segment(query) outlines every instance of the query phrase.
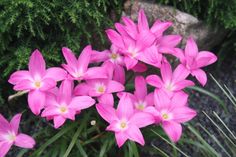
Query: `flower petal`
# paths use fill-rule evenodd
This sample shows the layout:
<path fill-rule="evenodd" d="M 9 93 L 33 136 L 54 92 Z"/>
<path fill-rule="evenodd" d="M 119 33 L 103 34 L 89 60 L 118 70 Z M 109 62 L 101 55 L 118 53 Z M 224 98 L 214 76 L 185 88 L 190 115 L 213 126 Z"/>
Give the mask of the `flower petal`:
<path fill-rule="evenodd" d="M 171 104 L 173 104 L 173 106 L 177 106 L 181 107 L 182 106 L 186 106 L 187 104 L 188 98 L 188 94 L 184 93 L 186 92 L 181 91 L 179 92 L 175 92 L 175 93 L 172 98 L 171 100 Z"/>
<path fill-rule="evenodd" d="M 163 82 L 170 82 L 172 79 L 172 72 L 171 65 L 167 62 L 163 62 L 165 63 L 162 63 L 160 71 L 161 71 L 161 74 Z"/>
<path fill-rule="evenodd" d="M 179 64 L 175 70 L 174 69 L 172 80 L 173 83 L 181 81 L 188 77 L 188 76 L 190 73 L 190 71 L 189 70 L 185 68 L 186 67 L 181 64 Z"/>
<path fill-rule="evenodd" d="M 196 79 L 200 82 L 202 86 L 206 86 L 205 85 L 207 82 L 207 76 L 205 72 L 201 69 L 196 69 L 198 70 L 193 70 L 191 73 L 192 75 L 196 77 Z"/>
<path fill-rule="evenodd" d="M 129 123 L 138 127 L 139 128 L 145 127 L 154 123 L 155 121 L 155 120 L 152 114 L 143 112 L 138 112 L 136 113 L 130 118 Z"/>
<path fill-rule="evenodd" d="M 35 144 L 35 140 L 31 137 L 25 134 L 21 134 L 23 133 L 19 134 L 16 136 L 16 141 L 15 139 L 14 145 L 19 146 L 17 147 L 28 148 L 33 148 Z"/>
<path fill-rule="evenodd" d="M 108 105 L 104 104 L 98 104 L 97 103 L 96 108 L 100 116 L 105 120 L 110 123 L 112 123 L 112 121 L 117 120 L 116 113 L 115 109 L 112 107 Z"/>
<path fill-rule="evenodd" d="M 54 79 L 50 78 L 44 78 L 42 82 L 42 87 L 40 87 L 40 90 L 43 91 L 48 91 L 48 90 L 53 88 L 56 87 L 56 81 Z"/>
<path fill-rule="evenodd" d="M 171 140 L 171 141 L 176 142 L 180 139 L 182 132 L 182 128 L 181 124 L 174 122 L 170 121 L 166 121 L 162 123 L 162 126 L 165 132 Z"/>
<path fill-rule="evenodd" d="M 120 82 L 122 84 L 126 83 L 125 82 L 125 71 L 123 67 L 119 65 L 115 65 L 114 68 L 113 79 L 116 81 Z"/>
<path fill-rule="evenodd" d="M 53 120 L 54 124 L 54 128 L 56 129 L 63 125 L 65 123 L 66 119 L 64 117 L 60 116 L 54 116 Z"/>
<path fill-rule="evenodd" d="M 138 26 L 139 32 L 141 32 L 145 30 L 149 30 L 148 22 L 145 14 L 143 9 L 140 9 L 139 13 L 138 14 Z"/>
<path fill-rule="evenodd" d="M 14 85 L 22 81 L 23 80 L 32 80 L 31 76 L 29 72 L 30 71 L 23 70 L 19 70 L 21 71 L 17 71 L 12 74 L 11 75 L 9 80 L 7 81 L 10 83 Z"/>
<path fill-rule="evenodd" d="M 148 84 L 155 87 L 160 88 L 163 86 L 163 83 L 159 76 L 155 75 L 149 75 L 148 77 L 147 75 L 146 81 Z"/>
<path fill-rule="evenodd" d="M 80 111 L 80 110 L 88 108 L 95 104 L 95 100 L 88 96 L 77 96 L 73 98 L 69 106 L 69 107 Z"/>
<path fill-rule="evenodd" d="M 92 52 L 92 48 L 91 45 L 89 45 L 85 47 L 82 51 L 78 59 L 78 69 L 82 69 L 80 70 L 84 72 L 87 70 L 90 60 L 90 57 Z"/>
<path fill-rule="evenodd" d="M 115 135 L 116 141 L 119 148 L 125 143 L 128 138 L 127 137 L 125 133 L 123 132 L 116 132 Z"/>
<path fill-rule="evenodd" d="M 135 59 L 127 56 L 124 57 L 124 62 L 126 66 L 127 70 L 129 70 L 133 68 L 138 62 L 139 61 Z"/>
<path fill-rule="evenodd" d="M 10 125 L 8 121 L 4 118 L 2 114 L 0 114 L 0 132 L 4 132 L 10 129 L 11 126 Z M 0 148 L 1 148 L 1 147 L 0 146 Z"/>
<path fill-rule="evenodd" d="M 38 90 L 32 90 L 34 91 L 30 91 L 28 95 L 28 103 L 31 110 L 35 115 L 39 115 L 41 110 L 44 108 L 45 104 L 45 99 L 46 95 L 45 93 Z"/>
<path fill-rule="evenodd" d="M 190 86 L 194 86 L 195 85 L 194 82 L 193 82 L 189 80 L 183 80 L 179 82 L 174 85 L 174 91 L 178 91 Z"/>
<path fill-rule="evenodd" d="M 3 142 L 5 141 L 0 141 L 0 157 L 5 157 L 5 156 L 8 152 L 13 144 L 14 143 Z"/>
<path fill-rule="evenodd" d="M 125 90 L 125 88 L 121 83 L 111 80 L 110 79 L 107 83 L 107 87 L 106 92 L 109 93 L 119 92 Z"/>
<path fill-rule="evenodd" d="M 21 114 L 17 114 L 11 119 L 10 123 L 11 127 L 16 134 L 18 133 L 18 130 L 21 118 Z"/>
<path fill-rule="evenodd" d="M 197 58 L 196 59 L 197 65 L 199 68 L 204 67 L 213 63 L 216 62 L 217 58 L 217 56 L 211 52 L 207 51 L 200 51 L 198 54 Z"/>
<path fill-rule="evenodd" d="M 115 31 L 111 29 L 107 29 L 109 30 L 106 30 L 106 33 L 109 39 L 112 43 L 113 44 L 120 48 L 124 48 L 124 43 L 121 36 Z"/>
<path fill-rule="evenodd" d="M 111 52 L 109 50 L 105 50 L 101 52 L 93 50 L 91 53 L 90 59 L 90 63 L 94 63 L 103 62 L 109 59 L 109 56 Z"/>
<path fill-rule="evenodd" d="M 68 65 L 69 66 L 74 68 L 72 69 L 76 69 L 77 65 L 77 60 L 75 54 L 72 52 L 73 51 L 66 47 L 63 47 L 62 49 L 63 55 Z"/>
<path fill-rule="evenodd" d="M 29 80 L 23 80 L 19 82 L 12 88 L 17 91 L 26 90 L 32 90 L 36 88 L 33 86 L 33 82 Z"/>
<path fill-rule="evenodd" d="M 50 78 L 55 80 L 56 81 L 60 81 L 65 79 L 67 75 L 67 72 L 61 68 L 55 67 L 51 67 L 53 68 L 50 68 L 46 70 L 46 74 L 44 78 Z"/>
<path fill-rule="evenodd" d="M 128 94 L 123 94 L 118 104 L 117 109 L 117 114 L 120 119 L 124 118 L 129 119 L 132 115 L 134 113 L 133 104 L 131 100 L 131 99 Z"/>
<path fill-rule="evenodd" d="M 195 117 L 197 115 L 196 111 L 186 106 L 182 106 L 184 107 L 176 107 L 171 111 L 173 115 L 173 119 L 172 120 L 178 123 L 183 123 L 188 121 Z"/>
<path fill-rule="evenodd" d="M 88 68 L 87 72 L 84 74 L 84 80 L 90 79 L 101 78 L 106 78 L 108 77 L 107 74 L 106 70 L 104 68 L 100 67 L 91 67 L 93 68 Z"/>
<path fill-rule="evenodd" d="M 172 22 L 161 22 L 157 20 L 153 25 L 150 30 L 151 30 L 152 34 L 153 33 L 158 37 L 162 36 L 163 32 L 167 29 L 172 25 Z"/>
<path fill-rule="evenodd" d="M 138 99 L 143 100 L 144 100 L 147 94 L 147 91 L 146 82 L 143 76 L 136 76 L 135 79 L 135 89 L 134 94 Z"/>
<path fill-rule="evenodd" d="M 157 88 L 154 92 L 154 103 L 157 109 L 160 110 L 163 108 L 167 108 L 168 109 L 170 105 L 171 100 L 170 99 L 166 93 L 162 90 L 157 90 Z"/>
<path fill-rule="evenodd" d="M 82 83 L 78 84 L 75 88 L 73 92 L 74 95 L 88 95 L 91 88 L 87 83 Z"/>
<path fill-rule="evenodd" d="M 142 147 L 145 143 L 143 136 L 141 132 L 137 126 L 133 125 L 129 125 L 129 128 L 125 131 L 127 134 L 128 139 L 129 139 L 138 143 L 142 145 Z"/>
<path fill-rule="evenodd" d="M 113 107 L 114 105 L 114 98 L 112 94 L 105 94 L 101 95 L 101 96 L 97 98 L 98 102 L 101 104 L 107 105 Z"/>
<path fill-rule="evenodd" d="M 147 71 L 147 66 L 143 63 L 139 62 L 131 69 L 135 72 L 141 72 L 139 73 Z"/>
<path fill-rule="evenodd" d="M 162 37 L 159 44 L 160 44 L 161 47 L 172 47 L 172 48 L 178 45 L 180 42 L 182 38 L 180 35 L 166 35 Z"/>
<path fill-rule="evenodd" d="M 185 49 L 185 55 L 189 57 L 197 57 L 198 53 L 198 48 L 196 43 L 192 37 L 188 38 Z"/>
<path fill-rule="evenodd" d="M 65 104 L 64 103 L 68 105 L 70 102 L 72 97 L 73 83 L 71 80 L 65 79 L 67 80 L 64 80 L 61 84 L 59 88 L 59 90 L 57 98 L 57 102 L 61 104 Z"/>
<path fill-rule="evenodd" d="M 29 71 L 33 76 L 37 76 L 38 75 L 42 77 L 44 76 L 46 71 L 46 67 L 45 62 L 42 55 L 39 50 L 36 49 L 32 54 L 30 57 L 29 64 L 28 69 L 29 67 Z"/>

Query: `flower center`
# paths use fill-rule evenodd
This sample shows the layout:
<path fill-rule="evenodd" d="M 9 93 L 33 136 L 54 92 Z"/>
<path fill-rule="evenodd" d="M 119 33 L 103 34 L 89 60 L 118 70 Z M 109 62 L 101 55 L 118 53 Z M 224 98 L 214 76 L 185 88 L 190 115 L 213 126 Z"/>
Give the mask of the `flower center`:
<path fill-rule="evenodd" d="M 61 113 L 66 113 L 68 110 L 69 109 L 65 106 L 61 106 L 59 109 Z"/>
<path fill-rule="evenodd" d="M 96 85 L 96 89 L 97 93 L 103 94 L 104 93 L 105 93 L 106 88 L 104 84 L 103 83 L 101 84 Z"/>
<path fill-rule="evenodd" d="M 16 140 L 16 136 L 15 133 L 9 132 L 6 136 L 6 140 L 10 142 L 12 142 Z"/>
<path fill-rule="evenodd" d="M 136 107 L 136 109 L 141 110 L 141 111 L 145 109 L 145 108 L 144 104 L 138 104 Z"/>
<path fill-rule="evenodd" d="M 34 84 L 36 88 L 40 88 L 41 86 L 41 82 L 40 81 L 36 81 Z"/>
<path fill-rule="evenodd" d="M 165 120 L 167 120 L 169 117 L 167 113 L 163 113 L 165 114 L 162 114 L 162 118 Z"/>
<path fill-rule="evenodd" d="M 167 90 L 172 91 L 173 90 L 173 86 L 172 83 L 167 83 L 165 87 Z"/>
<path fill-rule="evenodd" d="M 116 60 L 118 58 L 118 54 L 114 53 L 112 53 L 110 57 L 112 58 L 110 59 Z"/>
<path fill-rule="evenodd" d="M 121 122 L 120 125 L 121 128 L 124 129 L 128 126 L 127 125 L 126 122 Z"/>

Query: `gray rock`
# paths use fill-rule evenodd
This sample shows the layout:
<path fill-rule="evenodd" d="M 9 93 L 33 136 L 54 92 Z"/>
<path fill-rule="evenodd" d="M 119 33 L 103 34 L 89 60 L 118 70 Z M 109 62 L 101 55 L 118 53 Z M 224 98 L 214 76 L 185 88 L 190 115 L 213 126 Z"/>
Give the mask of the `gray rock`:
<path fill-rule="evenodd" d="M 124 4 L 124 8 L 125 10 L 124 15 L 129 16 L 134 20 L 137 20 L 137 14 L 140 8 L 144 9 L 147 16 L 150 24 L 154 24 L 152 23 L 157 19 L 161 20 L 162 21 L 169 21 L 173 22 L 173 24 L 172 28 L 167 31 L 167 34 L 178 34 L 182 36 L 183 40 L 180 47 L 184 47 L 186 40 L 189 36 L 191 36 L 196 40 L 200 50 L 209 50 L 211 49 L 222 41 L 227 34 L 227 31 L 221 28 L 209 26 L 204 23 L 193 16 L 184 12 L 178 10 L 173 7 L 156 4 L 155 1 L 149 0 L 134 0 L 132 4 L 132 1 L 129 0 Z"/>

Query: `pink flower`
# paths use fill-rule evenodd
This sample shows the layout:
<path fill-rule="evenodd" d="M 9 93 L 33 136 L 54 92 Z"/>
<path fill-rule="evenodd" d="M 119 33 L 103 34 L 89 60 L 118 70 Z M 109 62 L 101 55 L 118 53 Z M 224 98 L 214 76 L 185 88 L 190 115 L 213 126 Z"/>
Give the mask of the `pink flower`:
<path fill-rule="evenodd" d="M 144 14 L 143 10 L 142 9 L 139 13 L 138 25 L 134 24 L 133 21 L 123 16 L 123 20 L 125 24 L 125 26 L 121 24 L 117 23 L 115 25 L 116 28 L 119 33 L 109 28 L 106 32 L 108 36 L 108 37 L 112 43 L 114 45 L 118 48 L 121 53 L 125 55 L 124 58 L 124 62 L 128 70 L 131 69 L 138 63 L 139 57 L 147 47 L 149 47 L 154 44 L 154 42 L 156 38 L 154 34 L 149 30 L 147 20 L 145 15 Z"/>
<path fill-rule="evenodd" d="M 167 93 L 169 97 L 173 96 L 174 93 L 180 91 L 185 88 L 189 86 L 193 86 L 194 84 L 193 82 L 189 80 L 185 80 L 185 79 L 189 74 L 188 70 L 186 70 L 182 64 L 178 65 L 176 69 L 172 73 L 171 66 L 167 61 L 164 61 L 161 66 L 160 70 L 162 78 L 162 80 L 159 76 L 155 75 L 149 75 L 146 79 L 147 83 L 155 87 L 159 90 L 161 90 Z"/>
<path fill-rule="evenodd" d="M 71 80 L 64 80 L 61 85 L 60 84 L 59 90 L 55 90 L 54 93 L 50 93 L 47 95 L 46 104 L 44 111 L 42 113 L 42 117 L 48 117 L 48 119 L 53 119 L 55 128 L 59 128 L 62 124 L 63 125 L 67 118 L 68 119 L 75 120 L 75 115 L 81 111 L 83 109 L 89 108 L 91 106 L 95 103 L 95 100 L 88 96 L 73 96 L 72 93 L 73 88 L 73 84 Z"/>
<path fill-rule="evenodd" d="M 125 71 L 123 67 L 124 66 L 123 55 L 119 53 L 117 48 L 115 46 L 111 46 L 111 49 L 109 50 L 105 50 L 101 52 L 95 51 L 92 52 L 90 60 L 91 63 L 98 62 L 104 62 L 104 63 L 108 62 L 112 63 L 109 68 L 114 68 L 113 75 L 112 79 L 119 82 L 123 84 L 125 83 Z"/>
<path fill-rule="evenodd" d="M 110 125 L 105 129 L 107 130 L 115 132 L 115 136 L 118 146 L 120 147 L 124 144 L 127 139 L 137 142 L 142 145 L 144 145 L 144 139 L 142 134 L 139 128 L 141 128 L 151 124 L 155 122 L 152 115 L 148 113 L 143 112 L 139 112 L 135 113 L 133 107 L 132 101 L 131 100 L 127 94 L 124 94 L 120 100 L 116 111 L 112 106 L 114 105 L 109 106 L 102 104 L 97 104 L 96 107 L 98 112 L 104 120 L 106 120 Z"/>
<path fill-rule="evenodd" d="M 134 106 L 134 109 L 139 112 L 142 111 L 146 112 L 145 111 L 149 106 L 153 106 L 154 105 L 154 101 L 153 92 L 148 94 L 147 91 L 147 87 L 146 82 L 143 76 L 136 76 L 135 81 L 135 89 L 134 94 L 122 92 L 120 93 L 118 93 L 119 98 L 121 98 L 123 94 L 128 94 L 132 101 Z"/>
<path fill-rule="evenodd" d="M 196 78 L 201 84 L 203 86 L 206 84 L 207 80 L 207 76 L 205 72 L 200 68 L 202 68 L 215 62 L 216 62 L 217 58 L 212 52 L 206 51 L 198 51 L 198 48 L 195 41 L 190 37 L 187 41 L 186 46 L 184 52 L 184 54 L 182 50 L 178 49 L 176 49 L 175 57 L 176 55 L 180 60 L 182 64 L 191 74 L 191 75 L 196 77 Z"/>
<path fill-rule="evenodd" d="M 113 74 L 112 63 L 108 62 L 107 62 L 103 64 L 103 68 L 106 69 L 107 69 L 108 75 L 107 73 L 108 78 L 106 79 L 95 79 L 87 80 L 86 82 L 78 84 L 75 88 L 74 91 L 74 95 L 88 95 L 94 97 L 98 97 L 98 100 L 106 98 L 109 99 L 113 98 L 112 93 L 123 91 L 125 88 L 121 83 L 113 80 L 111 80 L 113 76 Z"/>
<path fill-rule="evenodd" d="M 63 67 L 67 70 L 70 75 L 71 80 L 72 79 L 79 80 L 79 81 L 84 80 L 98 78 L 107 78 L 107 77 L 103 68 L 99 67 L 94 67 L 88 68 L 92 51 L 92 49 L 90 45 L 89 45 L 85 47 L 81 53 L 78 60 L 70 49 L 65 47 L 63 48 L 62 49 L 63 54 L 67 63 L 68 64 L 62 64 Z"/>
<path fill-rule="evenodd" d="M 153 114 L 156 120 L 156 123 L 161 123 L 162 126 L 164 130 L 168 136 L 173 142 L 177 142 L 180 138 L 182 133 L 182 128 L 181 123 L 184 123 L 190 120 L 197 115 L 196 111 L 188 107 L 187 104 L 188 95 L 183 92 L 179 92 L 174 95 L 171 99 L 167 96 L 165 92 L 155 90 L 154 94 L 154 98 L 155 108 L 149 108 L 149 112 Z"/>
<path fill-rule="evenodd" d="M 21 133 L 18 132 L 19 125 L 21 117 L 21 114 L 18 114 L 14 116 L 10 122 L 10 124 L 0 113 L 0 157 L 4 157 L 10 149 L 12 145 L 16 145 L 16 146 L 24 148 L 33 148 L 35 144 L 35 142 L 33 138 L 25 134 Z"/>
<path fill-rule="evenodd" d="M 28 100 L 29 106 L 31 110 L 34 114 L 38 115 L 43 108 L 45 104 L 46 91 L 55 87 L 56 85 L 56 81 L 59 81 L 64 79 L 67 75 L 66 71 L 61 68 L 54 67 L 46 70 L 46 66 L 43 57 L 39 51 L 35 50 L 31 56 L 30 58 L 29 65 L 29 71 L 23 70 L 17 71 L 13 73 L 10 77 L 9 82 L 10 83 L 14 85 L 14 90 L 21 91 L 21 90 L 25 90 L 29 91 Z"/>

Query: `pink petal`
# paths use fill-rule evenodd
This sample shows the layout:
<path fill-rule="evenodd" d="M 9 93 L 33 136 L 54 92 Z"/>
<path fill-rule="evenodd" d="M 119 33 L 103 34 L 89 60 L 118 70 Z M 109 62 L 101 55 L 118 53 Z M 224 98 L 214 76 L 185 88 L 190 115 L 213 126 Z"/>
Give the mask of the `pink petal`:
<path fill-rule="evenodd" d="M 177 106 L 181 107 L 182 106 L 186 106 L 187 104 L 188 98 L 188 94 L 184 93 L 186 92 L 181 91 L 179 92 L 175 92 L 175 93 L 172 98 L 171 100 L 171 104 L 173 104 L 173 106 Z"/>
<path fill-rule="evenodd" d="M 117 31 L 122 35 L 120 36 L 129 36 L 126 31 L 124 25 L 123 25 L 119 23 L 115 23 L 115 27 Z"/>
<path fill-rule="evenodd" d="M 109 56 L 111 52 L 109 50 L 105 50 L 101 52 L 93 50 L 90 57 L 90 63 L 104 62 L 105 61 L 109 59 Z"/>
<path fill-rule="evenodd" d="M 33 76 L 37 76 L 37 75 L 41 76 L 41 77 L 45 75 L 46 69 L 45 61 L 44 60 L 42 55 L 39 50 L 36 49 L 32 54 L 30 57 L 29 64 L 28 69 L 29 67 L 29 71 Z"/>
<path fill-rule="evenodd" d="M 14 143 L 3 142 L 5 141 L 0 141 L 0 157 L 5 157 L 5 156 L 8 152 L 13 144 Z"/>
<path fill-rule="evenodd" d="M 46 97 L 45 93 L 38 90 L 32 90 L 34 91 L 30 91 L 28 95 L 28 103 L 31 110 L 35 115 L 39 115 L 41 110 L 44 108 L 45 104 L 45 97 Z"/>
<path fill-rule="evenodd" d="M 133 107 L 133 103 L 132 103 L 131 99 L 128 94 L 124 94 L 124 96 L 123 94 L 118 104 L 117 109 L 117 114 L 120 119 L 124 118 L 128 119 L 132 116 L 134 111 Z"/>
<path fill-rule="evenodd" d="M 50 117 L 53 116 L 51 117 L 56 116 L 60 114 L 58 110 L 58 107 L 56 106 L 50 106 L 46 107 L 43 111 L 41 115 L 43 117 Z"/>
<path fill-rule="evenodd" d="M 0 132 L 5 132 L 11 128 L 11 127 L 9 123 L 2 115 L 1 113 L 0 115 Z"/>
<path fill-rule="evenodd" d="M 19 82 L 12 88 L 17 91 L 26 90 L 32 90 L 36 88 L 33 86 L 33 82 L 29 80 L 23 80 Z"/>
<path fill-rule="evenodd" d="M 153 25 L 150 30 L 151 30 L 152 34 L 153 33 L 158 37 L 160 37 L 165 30 L 169 28 L 172 24 L 171 22 L 164 22 L 156 21 Z"/>
<path fill-rule="evenodd" d="M 18 133 L 18 130 L 21 118 L 21 114 L 17 114 L 11 119 L 10 123 L 11 127 L 16 134 Z"/>
<path fill-rule="evenodd" d="M 200 82 L 202 86 L 206 86 L 205 85 L 207 82 L 207 76 L 205 72 L 201 69 L 196 69 L 198 70 L 193 70 L 191 73 L 192 75 L 196 77 L 196 79 Z"/>
<path fill-rule="evenodd" d="M 109 105 L 99 104 L 98 105 L 97 103 L 96 108 L 100 116 L 105 120 L 110 123 L 115 120 L 117 120 L 116 112 L 114 108 Z"/>
<path fill-rule="evenodd" d="M 196 57 L 198 54 L 198 48 L 196 43 L 192 37 L 190 37 L 187 41 L 185 49 L 185 55 L 189 57 Z"/>
<path fill-rule="evenodd" d="M 139 73 L 147 71 L 147 66 L 144 64 L 140 62 L 139 62 L 131 69 L 135 72 L 141 72 Z"/>
<path fill-rule="evenodd" d="M 139 128 L 145 127 L 154 123 L 155 121 L 155 120 L 152 114 L 143 112 L 138 112 L 134 114 L 129 121 L 129 123 L 138 127 Z"/>
<path fill-rule="evenodd" d="M 128 138 L 127 137 L 125 133 L 123 132 L 116 132 L 115 135 L 116 141 L 119 148 L 125 143 Z"/>
<path fill-rule="evenodd" d="M 70 102 L 72 97 L 73 83 L 72 81 L 67 79 L 68 80 L 64 80 L 61 84 L 59 88 L 59 92 L 57 96 L 57 99 L 58 103 L 64 104 L 62 103 L 69 104 Z"/>
<path fill-rule="evenodd" d="M 156 46 L 154 45 L 150 47 L 149 47 L 144 50 L 144 51 L 145 52 L 138 56 L 138 58 L 139 60 L 146 63 L 159 68 L 161 64 L 162 58 L 162 54 L 158 52 L 158 50 Z"/>
<path fill-rule="evenodd" d="M 187 58 L 185 58 L 183 50 L 179 48 L 174 48 L 174 50 L 172 54 L 173 56 L 177 57 L 180 61 L 181 63 L 185 63 L 185 59 Z"/>
<path fill-rule="evenodd" d="M 111 29 L 107 29 L 109 30 L 106 30 L 106 33 L 108 37 L 112 43 L 113 44 L 120 48 L 124 48 L 124 43 L 121 36 L 115 31 Z"/>
<path fill-rule="evenodd" d="M 84 83 L 79 83 L 81 84 L 78 84 L 75 88 L 73 92 L 74 95 L 88 95 L 90 90 L 91 90 L 91 88 L 88 84 Z"/>
<path fill-rule="evenodd" d="M 144 111 L 145 112 L 151 114 L 153 116 L 155 124 L 157 124 L 161 122 L 160 112 L 159 111 L 158 112 L 156 108 L 152 106 L 149 106 L 145 108 Z"/>
<path fill-rule="evenodd" d="M 51 78 L 55 80 L 56 81 L 60 81 L 65 79 L 67 75 L 67 72 L 61 68 L 55 67 L 51 67 L 53 68 L 50 68 L 46 70 L 46 74 L 44 78 Z"/>
<path fill-rule="evenodd" d="M 63 125 L 65 123 L 66 119 L 64 117 L 60 116 L 54 116 L 53 120 L 54 124 L 54 128 L 56 129 Z"/>
<path fill-rule="evenodd" d="M 63 47 L 62 49 L 63 55 L 68 65 L 74 68 L 74 70 L 77 66 L 77 61 L 76 57 L 72 51 L 68 48 L 67 47 Z"/>
<path fill-rule="evenodd" d="M 163 86 L 163 83 L 159 76 L 155 75 L 149 75 L 148 77 L 147 75 L 146 81 L 148 84 L 155 87 L 160 88 Z"/>
<path fill-rule="evenodd" d="M 66 119 L 69 119 L 74 121 L 75 120 L 75 116 L 77 112 L 75 112 L 77 111 L 73 109 L 69 108 L 71 109 L 68 109 L 68 112 L 62 115 L 60 116 L 62 116 Z M 77 109 L 78 113 L 80 113 L 80 110 L 78 110 Z"/>
<path fill-rule="evenodd" d="M 42 87 L 40 87 L 40 90 L 43 91 L 48 91 L 48 90 L 53 88 L 56 87 L 56 81 L 54 79 L 50 78 L 47 78 L 43 79 L 42 83 Z"/>
<path fill-rule="evenodd" d="M 31 137 L 25 134 L 21 134 L 23 133 L 19 134 L 16 136 L 16 141 L 15 139 L 14 145 L 19 146 L 17 147 L 28 148 L 33 148 L 35 144 L 35 140 Z"/>
<path fill-rule="evenodd" d="M 195 85 L 194 82 L 193 82 L 189 80 L 183 80 L 179 82 L 174 85 L 174 90 L 177 91 L 178 91 L 190 86 L 194 86 Z"/>
<path fill-rule="evenodd" d="M 128 139 L 129 139 L 138 143 L 142 145 L 143 147 L 145 143 L 145 142 L 142 134 L 138 127 L 134 125 L 129 125 L 129 127 L 126 131 Z"/>
<path fill-rule="evenodd" d="M 199 68 L 204 67 L 213 63 L 216 62 L 217 58 L 217 56 L 211 52 L 207 51 L 200 51 L 198 54 L 197 58 L 196 59 L 197 65 Z"/>
<path fill-rule="evenodd" d="M 136 24 L 129 18 L 127 17 L 122 17 L 122 20 L 126 26 L 125 29 L 127 33 L 128 33 L 131 38 L 135 39 L 137 35 L 138 32 Z"/>
<path fill-rule="evenodd" d="M 182 106 L 184 107 L 176 107 L 170 112 L 173 114 L 173 118 L 172 120 L 178 123 L 183 123 L 188 121 L 195 117 L 197 115 L 196 111 L 186 106 Z"/>
<path fill-rule="evenodd" d="M 146 103 L 147 101 L 147 106 L 153 106 L 154 104 L 154 93 L 153 92 L 149 93 L 145 98 Z"/>
<path fill-rule="evenodd" d="M 107 78 L 111 80 L 113 78 L 114 68 L 115 64 L 111 63 L 113 62 L 107 61 L 102 64 L 102 67 L 105 71 L 106 68 Z"/>
<path fill-rule="evenodd" d="M 80 69 L 82 71 L 86 71 L 88 67 L 90 60 L 90 58 L 92 51 L 91 45 L 89 45 L 85 47 L 82 51 L 78 59 L 78 69 Z"/>
<path fill-rule="evenodd" d="M 23 80 L 32 80 L 31 76 L 29 72 L 30 71 L 23 70 L 19 70 L 21 71 L 17 71 L 15 72 L 11 75 L 9 80 L 7 81 L 10 83 L 14 85 L 22 81 Z"/>
<path fill-rule="evenodd" d="M 171 140 L 171 141 L 176 142 L 180 139 L 182 132 L 182 128 L 181 124 L 174 122 L 170 121 L 166 121 L 162 123 L 162 126 L 165 132 Z"/>
<path fill-rule="evenodd" d="M 136 43 L 136 47 L 139 48 L 137 49 L 141 51 L 148 47 L 150 47 L 154 42 L 156 38 L 150 31 L 143 31 L 139 34 L 138 34 Z"/>
<path fill-rule="evenodd" d="M 154 103 L 157 109 L 160 110 L 163 108 L 169 108 L 171 100 L 170 99 L 166 93 L 164 91 L 160 90 L 155 90 L 154 93 Z"/>
<path fill-rule="evenodd" d="M 85 80 L 89 79 L 102 78 L 107 78 L 108 77 L 105 69 L 101 67 L 91 67 L 93 68 L 89 68 L 85 74 L 84 77 Z"/>
<path fill-rule="evenodd" d="M 163 46 L 166 47 L 172 47 L 172 48 L 177 46 L 180 42 L 182 38 L 180 35 L 166 35 L 162 37 L 160 41 L 159 45 L 163 47 Z"/>
<path fill-rule="evenodd" d="M 73 98 L 69 106 L 71 108 L 78 110 L 80 110 L 88 108 L 95 104 L 95 100 L 88 96 L 77 96 Z"/>
<path fill-rule="evenodd" d="M 112 94 L 103 94 L 103 95 L 97 98 L 98 102 L 101 104 L 107 105 L 113 107 L 114 105 L 114 99 Z"/>
<path fill-rule="evenodd" d="M 123 67 L 119 65 L 115 65 L 114 68 L 113 79 L 116 81 L 120 82 L 122 84 L 126 83 L 125 82 L 125 71 Z"/>
<path fill-rule="evenodd" d="M 189 70 L 185 68 L 186 67 L 181 64 L 179 64 L 175 70 L 174 69 L 172 80 L 173 83 L 181 81 L 188 77 L 188 76 L 190 73 L 190 71 Z"/>
<path fill-rule="evenodd" d="M 107 87 L 106 92 L 109 93 L 119 92 L 125 90 L 125 88 L 121 83 L 111 80 L 109 80 L 107 84 Z"/>
<path fill-rule="evenodd" d="M 135 59 L 127 56 L 125 56 L 124 59 L 125 64 L 127 69 L 128 70 L 132 69 L 138 62 L 139 61 Z"/>
<path fill-rule="evenodd" d="M 147 91 L 146 82 L 144 78 L 145 77 L 140 76 L 136 76 L 135 79 L 135 89 L 134 94 L 138 99 L 143 100 L 144 100 L 147 94 Z"/>
<path fill-rule="evenodd" d="M 138 26 L 139 32 L 141 32 L 145 30 L 149 30 L 148 22 L 145 14 L 143 9 L 140 9 L 139 13 L 138 14 Z"/>
<path fill-rule="evenodd" d="M 168 62 L 164 62 L 163 64 L 162 62 L 161 68 L 160 72 L 161 71 L 162 80 L 165 82 L 170 82 L 172 78 L 172 71 L 171 66 Z"/>

